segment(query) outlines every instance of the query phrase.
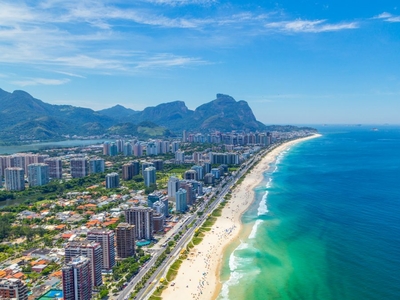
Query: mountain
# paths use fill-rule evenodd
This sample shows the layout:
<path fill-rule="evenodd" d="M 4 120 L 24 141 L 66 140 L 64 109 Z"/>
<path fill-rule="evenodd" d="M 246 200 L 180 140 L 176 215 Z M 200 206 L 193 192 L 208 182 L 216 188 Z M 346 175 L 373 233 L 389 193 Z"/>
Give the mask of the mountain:
<path fill-rule="evenodd" d="M 251 109 L 248 105 L 246 101 L 235 101 L 235 99 L 227 95 L 222 94 L 218 94 L 216 99 L 200 106 L 193 111 L 187 108 L 183 101 L 177 101 L 164 103 L 154 107 L 147 107 L 142 112 L 138 112 L 134 117 L 137 122 L 150 120 L 155 123 L 176 131 L 180 131 L 184 129 L 205 131 L 214 130 L 228 131 L 233 130 L 261 130 L 265 129 L 265 125 L 257 121 Z"/>
<path fill-rule="evenodd" d="M 129 122 L 125 123 L 120 123 L 110 127 L 106 131 L 106 133 L 114 135 L 130 135 L 139 136 L 143 138 L 155 138 L 168 137 L 173 135 L 167 128 L 159 126 L 149 121 L 145 121 L 138 124 L 134 124 Z"/>
<path fill-rule="evenodd" d="M 120 122 L 126 121 L 126 120 L 131 118 L 139 112 L 131 109 L 130 109 L 118 104 L 110 108 L 105 109 L 97 111 L 99 114 L 110 117 L 111 118 Z"/>
<path fill-rule="evenodd" d="M 11 141 L 33 139 L 60 139 L 64 135 L 78 135 L 82 136 L 107 134 L 134 135 L 141 137 L 159 137 L 173 134 L 168 130 L 179 132 L 185 129 L 207 132 L 213 130 L 227 131 L 236 130 L 265 130 L 266 126 L 257 120 L 247 102 L 242 100 L 237 101 L 230 96 L 218 93 L 216 99 L 197 107 L 194 111 L 189 109 L 183 101 L 175 101 L 146 108 L 142 111 L 137 111 L 118 105 L 98 111 L 86 108 L 75 107 L 70 105 L 51 105 L 33 97 L 25 91 L 16 91 L 10 93 L 0 89 L 0 137 L 0 141 Z"/>
<path fill-rule="evenodd" d="M 193 111 L 188 109 L 183 101 L 173 101 L 175 102 L 163 103 L 158 105 L 154 107 L 147 107 L 141 112 L 136 115 L 135 118 L 138 122 L 141 122 L 150 120 L 155 123 L 164 126 L 173 130 L 182 130 L 187 127 L 188 122 L 191 118 Z"/>
<path fill-rule="evenodd" d="M 29 94 L 23 91 L 14 91 L 12 94 L 0 89 L 0 128 L 3 128 L 0 132 L 0 138 L 3 140 L 14 140 L 21 136 L 39 139 L 59 138 L 64 134 L 90 135 L 97 134 L 102 134 L 106 128 L 110 127 L 115 121 L 90 109 L 71 106 L 69 105 L 52 105 L 34 98 Z"/>
<path fill-rule="evenodd" d="M 200 106 L 194 111 L 193 118 L 193 122 L 197 128 L 204 129 L 215 129 L 227 131 L 230 130 L 248 130 L 252 131 L 265 129 L 265 125 L 258 121 L 256 119 L 251 109 L 246 101 L 235 101 L 235 99 L 230 96 L 222 94 L 217 94 L 217 98 L 210 102 Z"/>

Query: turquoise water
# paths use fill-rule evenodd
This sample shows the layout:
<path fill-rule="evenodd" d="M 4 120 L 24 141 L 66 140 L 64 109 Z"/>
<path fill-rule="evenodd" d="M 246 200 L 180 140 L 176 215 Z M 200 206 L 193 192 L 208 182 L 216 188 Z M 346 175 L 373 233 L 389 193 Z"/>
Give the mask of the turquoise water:
<path fill-rule="evenodd" d="M 49 290 L 46 294 L 39 298 L 39 300 L 43 300 L 56 299 L 63 298 L 63 291 L 61 290 Z"/>
<path fill-rule="evenodd" d="M 282 154 L 263 176 L 264 180 L 256 190 L 256 201 L 243 217 L 244 228 L 240 244 L 227 252 L 221 275 L 223 285 L 219 299 L 333 299 L 400 299 L 400 201 L 400 127 L 382 127 L 377 131 L 362 127 L 321 127 L 322 137 L 297 144 Z"/>

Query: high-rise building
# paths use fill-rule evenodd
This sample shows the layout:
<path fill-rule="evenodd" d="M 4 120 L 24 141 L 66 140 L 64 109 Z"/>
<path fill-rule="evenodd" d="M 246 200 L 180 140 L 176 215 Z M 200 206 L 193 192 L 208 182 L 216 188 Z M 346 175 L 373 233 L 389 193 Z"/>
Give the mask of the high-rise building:
<path fill-rule="evenodd" d="M 116 231 L 117 254 L 119 258 L 126 258 L 131 257 L 135 255 L 135 226 L 127 223 L 121 223 L 117 226 Z"/>
<path fill-rule="evenodd" d="M 25 159 L 25 155 L 23 154 L 15 154 L 10 157 L 10 167 L 16 167 L 24 169 L 25 174 L 27 170 L 26 171 Z"/>
<path fill-rule="evenodd" d="M 169 197 L 165 196 L 159 200 L 164 204 L 165 210 L 164 215 L 167 217 L 169 217 Z"/>
<path fill-rule="evenodd" d="M 50 179 L 61 179 L 62 177 L 62 162 L 60 158 L 48 158 L 44 160 L 44 163 L 48 165 L 49 167 L 49 175 Z"/>
<path fill-rule="evenodd" d="M 174 153 L 179 150 L 180 146 L 180 142 L 178 141 L 174 141 L 173 143 L 172 141 L 171 148 L 171 152 Z"/>
<path fill-rule="evenodd" d="M 180 188 L 185 189 L 187 193 L 186 195 L 187 205 L 191 205 L 194 203 L 195 199 L 195 189 L 194 191 L 193 186 L 190 182 L 186 181 L 180 181 Z"/>
<path fill-rule="evenodd" d="M 114 188 L 118 188 L 119 186 L 119 174 L 115 172 L 111 173 L 106 175 L 106 188 L 109 189 Z"/>
<path fill-rule="evenodd" d="M 5 171 L 5 186 L 7 190 L 12 191 L 20 191 L 25 189 L 25 185 L 24 176 L 25 173 L 23 168 L 17 167 L 12 167 L 10 168 L 6 168 Z"/>
<path fill-rule="evenodd" d="M 118 154 L 119 152 L 123 152 L 124 148 L 124 144 L 125 144 L 124 140 L 123 140 L 119 139 L 121 140 L 116 140 L 115 145 L 116 143 L 117 149 Z"/>
<path fill-rule="evenodd" d="M 143 154 L 142 146 L 140 142 L 136 142 L 138 143 L 135 143 L 133 147 L 133 151 L 135 156 L 141 157 Z"/>
<path fill-rule="evenodd" d="M 0 174 L 3 178 L 5 175 L 5 169 L 11 167 L 10 162 L 10 157 L 8 156 L 0 156 Z"/>
<path fill-rule="evenodd" d="M 79 242 L 72 241 L 74 242 L 69 242 L 65 248 L 65 263 L 72 261 L 74 257 L 81 256 L 87 257 L 90 260 L 91 278 L 92 285 L 97 287 L 102 285 L 102 274 L 101 274 L 103 258 L 102 255 L 103 255 L 102 250 L 100 243 L 91 241 L 77 241 Z"/>
<path fill-rule="evenodd" d="M 144 170 L 144 174 L 143 174 L 145 186 L 148 187 L 151 185 L 156 183 L 156 169 L 153 167 L 149 167 Z"/>
<path fill-rule="evenodd" d="M 165 204 L 161 201 L 156 201 L 155 203 L 154 201 L 153 207 L 152 207 L 155 212 L 159 214 L 165 215 Z"/>
<path fill-rule="evenodd" d="M 110 145 L 110 151 L 109 155 L 112 156 L 116 156 L 118 153 L 118 148 L 116 144 L 117 143 L 112 142 Z"/>
<path fill-rule="evenodd" d="M 70 173 L 73 179 L 74 178 L 79 178 L 84 177 L 88 175 L 88 161 L 85 159 L 87 158 L 75 158 L 70 160 Z"/>
<path fill-rule="evenodd" d="M 169 152 L 170 148 L 170 142 L 168 141 L 162 141 L 161 144 L 160 152 L 161 154 L 165 154 Z"/>
<path fill-rule="evenodd" d="M 198 174 L 196 170 L 190 169 L 192 170 L 189 170 L 185 171 L 184 175 L 184 179 L 189 180 L 198 180 Z"/>
<path fill-rule="evenodd" d="M 134 167 L 132 163 L 127 163 L 122 166 L 122 179 L 126 181 L 127 180 L 131 180 L 133 177 Z"/>
<path fill-rule="evenodd" d="M 220 177 L 220 170 L 217 168 L 212 168 L 211 170 L 211 174 L 213 175 L 215 179 L 219 179 Z"/>
<path fill-rule="evenodd" d="M 47 164 L 43 163 L 36 163 L 28 165 L 28 180 L 29 184 L 31 187 L 36 186 L 41 186 L 49 183 L 49 167 Z"/>
<path fill-rule="evenodd" d="M 108 142 L 104 142 L 103 145 L 103 155 L 110 155 L 110 143 Z"/>
<path fill-rule="evenodd" d="M 164 227 L 164 224 L 165 218 L 164 214 L 154 213 L 153 218 L 153 229 L 155 232 L 159 232 L 163 231 Z"/>
<path fill-rule="evenodd" d="M 178 178 L 174 176 L 170 176 L 168 182 L 168 188 L 167 186 L 168 192 L 168 197 L 175 197 L 175 195 L 176 193 L 179 188 L 179 180 Z"/>
<path fill-rule="evenodd" d="M 123 180 L 129 180 L 133 178 L 135 176 L 139 174 L 139 163 L 138 161 L 135 161 L 124 164 L 122 167 L 122 176 Z"/>
<path fill-rule="evenodd" d="M 213 174 L 209 173 L 207 173 L 206 175 L 205 173 L 204 179 L 204 183 L 207 184 L 214 184 L 215 179 Z"/>
<path fill-rule="evenodd" d="M 125 211 L 125 216 L 126 222 L 132 225 L 135 225 L 135 236 L 136 240 L 146 239 L 147 240 L 151 240 L 153 237 L 153 211 L 150 207 L 145 207 L 139 206 L 141 207 L 134 207 L 129 209 Z"/>
<path fill-rule="evenodd" d="M 175 161 L 178 163 L 183 163 L 185 159 L 185 152 L 180 150 L 177 150 L 175 153 Z"/>
<path fill-rule="evenodd" d="M 133 154 L 133 148 L 131 143 L 129 142 L 127 142 L 124 144 L 123 151 L 124 156 L 132 156 Z"/>
<path fill-rule="evenodd" d="M 204 173 L 206 174 L 211 172 L 212 165 L 210 164 L 212 163 L 205 162 L 204 165 Z"/>
<path fill-rule="evenodd" d="M 115 255 L 114 240 L 115 234 L 112 230 L 106 229 L 99 229 L 95 228 L 90 230 L 87 234 L 87 240 L 92 241 L 99 242 L 102 248 L 103 256 L 102 254 L 103 259 L 102 268 L 104 270 L 111 270 L 115 264 Z"/>
<path fill-rule="evenodd" d="M 146 154 L 147 156 L 154 155 L 158 155 L 158 151 L 156 143 L 152 141 L 152 142 L 147 143 L 146 150 Z"/>
<path fill-rule="evenodd" d="M 141 168 L 142 174 L 144 174 L 144 170 L 149 167 L 154 167 L 154 164 L 151 162 L 142 162 Z"/>
<path fill-rule="evenodd" d="M 197 165 L 194 166 L 193 165 L 191 169 L 196 171 L 197 173 L 197 179 L 195 180 L 203 180 L 204 176 L 204 170 L 203 166 Z"/>
<path fill-rule="evenodd" d="M 83 256 L 75 257 L 62 268 L 63 299 L 66 300 L 88 300 L 92 298 L 92 279 L 91 272 L 90 259 Z"/>
<path fill-rule="evenodd" d="M 156 159 L 158 160 L 153 160 L 153 164 L 157 171 L 163 170 L 164 165 L 164 161 L 160 159 Z"/>
<path fill-rule="evenodd" d="M 92 174 L 99 173 L 103 173 L 105 170 L 105 163 L 104 159 L 95 157 L 97 158 L 91 158 L 89 161 L 89 173 Z"/>
<path fill-rule="evenodd" d="M 0 279 L 0 299 L 10 299 L 27 300 L 28 298 L 28 290 L 26 285 L 19 279 L 14 278 L 11 278 L 7 279 Z"/>
<path fill-rule="evenodd" d="M 180 188 L 176 193 L 176 211 L 184 213 L 187 209 L 187 191 L 184 189 Z"/>
<path fill-rule="evenodd" d="M 152 193 L 148 195 L 148 199 L 147 203 L 148 207 L 153 208 L 153 204 L 158 201 L 160 200 L 160 196 L 158 194 Z"/>

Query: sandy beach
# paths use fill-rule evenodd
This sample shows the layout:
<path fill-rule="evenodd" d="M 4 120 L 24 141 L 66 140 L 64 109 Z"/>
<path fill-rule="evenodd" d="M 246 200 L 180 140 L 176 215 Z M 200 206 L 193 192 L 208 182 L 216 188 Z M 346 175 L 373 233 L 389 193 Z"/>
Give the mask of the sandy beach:
<path fill-rule="evenodd" d="M 253 190 L 262 180 L 262 174 L 281 152 L 297 143 L 321 136 L 318 134 L 312 136 L 287 142 L 277 147 L 266 154 L 245 178 L 242 183 L 232 191 L 232 197 L 222 211 L 222 215 L 217 220 L 210 231 L 206 232 L 202 242 L 193 248 L 187 258 L 182 264 L 172 286 L 168 286 L 163 292 L 161 296 L 163 300 L 192 299 L 214 299 L 218 296 L 221 286 L 219 277 L 221 264 L 223 257 L 224 249 L 238 237 L 241 229 L 241 216 L 248 208 L 254 200 L 254 194 Z"/>

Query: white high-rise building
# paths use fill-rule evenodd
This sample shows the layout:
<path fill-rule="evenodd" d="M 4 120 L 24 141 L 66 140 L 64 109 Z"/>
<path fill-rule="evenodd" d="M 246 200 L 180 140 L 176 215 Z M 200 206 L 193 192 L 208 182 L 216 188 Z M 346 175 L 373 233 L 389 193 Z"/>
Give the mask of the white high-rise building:
<path fill-rule="evenodd" d="M 115 172 L 111 173 L 106 175 L 106 188 L 109 189 L 114 188 L 118 188 L 119 186 L 119 174 Z"/>
<path fill-rule="evenodd" d="M 175 195 L 177 191 L 179 188 L 179 179 L 177 177 L 173 176 L 170 176 L 168 182 L 168 197 L 175 197 Z"/>
<path fill-rule="evenodd" d="M 41 186 L 46 184 L 49 183 L 49 167 L 47 164 L 43 163 L 34 163 L 36 164 L 32 164 L 28 165 L 28 178 L 29 186 L 33 187 L 34 186 Z"/>
<path fill-rule="evenodd" d="M 5 186 L 7 190 L 12 191 L 20 191 L 25 189 L 25 182 L 24 177 L 25 173 L 23 168 L 17 167 L 12 167 L 10 168 L 6 168 L 5 171 Z"/>
<path fill-rule="evenodd" d="M 156 183 L 156 171 L 155 167 L 148 167 L 145 169 L 144 170 L 143 174 L 145 186 L 148 187 L 151 185 Z"/>

